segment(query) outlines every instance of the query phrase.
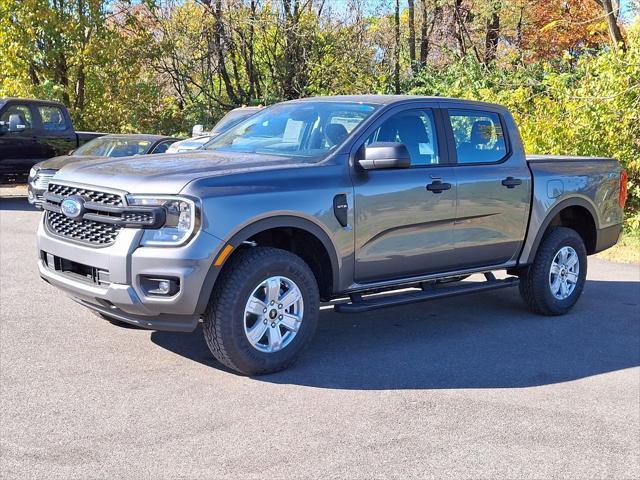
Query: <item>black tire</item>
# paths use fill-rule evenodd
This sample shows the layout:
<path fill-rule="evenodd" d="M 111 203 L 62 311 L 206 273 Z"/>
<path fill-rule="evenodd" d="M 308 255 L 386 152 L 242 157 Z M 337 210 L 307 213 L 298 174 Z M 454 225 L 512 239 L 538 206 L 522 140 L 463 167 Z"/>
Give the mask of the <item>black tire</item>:
<path fill-rule="evenodd" d="M 317 325 L 320 305 L 319 292 L 315 277 L 307 264 L 299 257 L 288 251 L 267 247 L 253 247 L 236 253 L 229 261 L 215 285 L 206 314 L 203 319 L 203 332 L 207 345 L 216 359 L 229 368 L 246 375 L 258 375 L 272 373 L 288 368 L 294 363 L 313 338 Z M 295 336 L 290 343 L 280 350 L 268 353 L 256 349 L 249 341 L 245 332 L 245 305 L 255 287 L 271 276 L 284 276 L 295 282 L 301 292 L 304 305 L 303 320 Z"/>
<path fill-rule="evenodd" d="M 552 227 L 545 234 L 540 244 L 534 261 L 520 277 L 520 293 L 530 310 L 536 313 L 549 316 L 561 315 L 566 313 L 575 305 L 583 290 L 587 272 L 587 254 L 583 240 L 577 232 L 569 228 L 563 227 Z M 564 299 L 557 299 L 552 292 L 549 277 L 552 263 L 557 253 L 565 246 L 573 248 L 578 256 L 579 266 L 578 279 L 572 292 Z"/>

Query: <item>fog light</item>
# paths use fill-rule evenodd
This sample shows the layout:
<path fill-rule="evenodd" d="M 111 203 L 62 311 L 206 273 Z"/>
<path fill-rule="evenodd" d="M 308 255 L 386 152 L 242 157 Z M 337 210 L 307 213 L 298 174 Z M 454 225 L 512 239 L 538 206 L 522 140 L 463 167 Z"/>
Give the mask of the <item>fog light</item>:
<path fill-rule="evenodd" d="M 153 289 L 149 291 L 149 293 L 156 294 L 160 294 L 165 295 L 169 293 L 170 289 L 170 281 L 168 280 L 161 280 L 156 284 L 158 285 L 156 289 Z"/>
<path fill-rule="evenodd" d="M 155 296 L 174 296 L 179 290 L 179 280 L 175 278 L 161 278 L 141 277 L 141 286 L 145 293 L 145 294 Z"/>

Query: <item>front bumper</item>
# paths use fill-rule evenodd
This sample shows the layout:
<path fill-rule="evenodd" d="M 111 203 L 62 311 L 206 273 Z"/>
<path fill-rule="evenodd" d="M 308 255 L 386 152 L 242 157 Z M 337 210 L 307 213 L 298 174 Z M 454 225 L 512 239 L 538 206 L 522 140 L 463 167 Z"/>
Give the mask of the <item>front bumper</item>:
<path fill-rule="evenodd" d="M 152 329 L 178 331 L 191 331 L 196 328 L 201 313 L 198 309 L 199 296 L 206 277 L 223 242 L 202 230 L 185 246 L 173 248 L 138 247 L 142 231 L 138 229 L 123 228 L 112 246 L 101 248 L 92 247 L 70 242 L 55 236 L 48 232 L 43 219 L 37 233 L 39 260 L 38 266 L 40 275 L 44 280 L 69 294 L 76 301 L 96 311 L 125 322 Z M 108 273 L 109 283 L 92 282 L 78 275 L 72 275 L 54 268 L 46 260 L 46 254 L 97 269 Z M 179 280 L 180 290 L 170 298 L 146 294 L 140 283 L 142 277 L 171 277 Z"/>

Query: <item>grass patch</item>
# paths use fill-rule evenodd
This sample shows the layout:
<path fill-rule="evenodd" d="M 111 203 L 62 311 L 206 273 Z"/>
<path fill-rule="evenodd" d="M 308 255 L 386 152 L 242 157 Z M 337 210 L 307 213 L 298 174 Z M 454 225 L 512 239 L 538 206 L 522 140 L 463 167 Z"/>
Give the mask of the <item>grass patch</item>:
<path fill-rule="evenodd" d="M 624 233 L 617 244 L 611 248 L 596 255 L 599 258 L 614 262 L 625 263 L 640 264 L 640 232 L 636 232 L 632 233 Z"/>

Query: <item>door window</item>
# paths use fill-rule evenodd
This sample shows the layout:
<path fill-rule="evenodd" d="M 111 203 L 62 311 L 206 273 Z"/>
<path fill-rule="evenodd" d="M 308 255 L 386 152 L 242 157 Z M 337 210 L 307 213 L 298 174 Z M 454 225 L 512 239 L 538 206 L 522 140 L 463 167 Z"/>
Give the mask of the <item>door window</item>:
<path fill-rule="evenodd" d="M 33 124 L 31 112 L 30 108 L 26 105 L 12 105 L 4 111 L 0 117 L 0 122 L 5 122 L 2 124 L 8 127 L 11 115 L 18 115 L 20 118 L 20 124 L 25 126 L 26 129 L 31 129 Z"/>
<path fill-rule="evenodd" d="M 64 115 L 62 111 L 59 107 L 49 106 L 39 106 L 38 109 L 42 122 L 43 129 L 49 131 L 63 131 L 67 129 L 67 126 L 65 120 Z"/>
<path fill-rule="evenodd" d="M 155 154 L 159 154 L 166 153 L 167 150 L 171 144 L 175 142 L 176 141 L 166 141 L 161 143 L 156 146 L 152 153 Z"/>
<path fill-rule="evenodd" d="M 499 115 L 495 113 L 470 110 L 460 110 L 452 109 L 448 112 L 455 143 L 458 164 L 489 163 L 495 163 L 501 161 L 506 155 L 506 145 Z"/>
<path fill-rule="evenodd" d="M 415 109 L 401 112 L 392 116 L 383 122 L 368 138 L 365 143 L 367 145 L 378 142 L 395 142 L 405 144 L 410 154 L 412 167 L 432 165 L 440 163 L 434 120 L 432 110 Z"/>

